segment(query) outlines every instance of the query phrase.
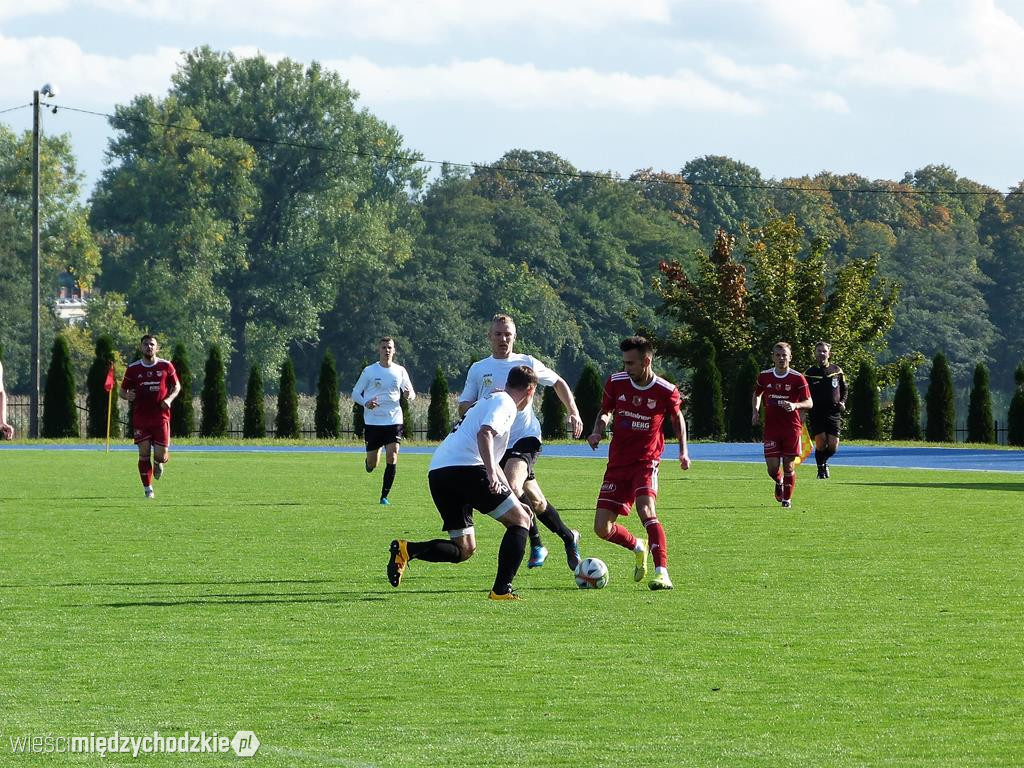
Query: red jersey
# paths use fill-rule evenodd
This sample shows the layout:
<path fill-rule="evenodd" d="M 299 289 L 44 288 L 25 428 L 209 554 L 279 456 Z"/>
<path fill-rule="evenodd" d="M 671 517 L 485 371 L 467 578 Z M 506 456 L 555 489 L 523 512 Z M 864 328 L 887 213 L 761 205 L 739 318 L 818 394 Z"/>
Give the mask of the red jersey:
<path fill-rule="evenodd" d="M 680 410 L 682 399 L 677 387 L 661 377 L 655 376 L 651 383 L 643 387 L 636 386 L 626 372 L 620 372 L 612 375 L 605 383 L 601 413 L 613 412 L 612 427 L 613 433 L 610 445 L 608 467 L 621 466 L 640 462 L 660 460 L 665 444 L 663 429 L 664 420 Z"/>
<path fill-rule="evenodd" d="M 802 423 L 799 411 L 784 411 L 780 405 L 782 401 L 801 402 L 810 398 L 809 386 L 804 376 L 791 368 L 785 375 L 779 375 L 773 367 L 758 374 L 754 395 L 763 395 L 765 414 L 764 431 L 766 435 L 784 433 L 790 430 L 800 433 Z"/>
<path fill-rule="evenodd" d="M 134 419 L 140 422 L 161 417 L 170 418 L 170 410 L 163 407 L 161 403 L 174 388 L 178 378 L 173 364 L 167 360 L 156 358 L 153 364 L 148 365 L 141 359 L 130 364 L 125 372 L 121 385 L 123 391 L 135 391 L 133 406 Z"/>

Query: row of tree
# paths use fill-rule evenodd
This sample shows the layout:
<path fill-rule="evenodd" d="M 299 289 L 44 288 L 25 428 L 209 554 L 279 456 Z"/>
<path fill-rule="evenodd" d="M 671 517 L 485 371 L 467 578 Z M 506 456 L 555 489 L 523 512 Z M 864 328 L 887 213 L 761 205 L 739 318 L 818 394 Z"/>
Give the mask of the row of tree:
<path fill-rule="evenodd" d="M 920 404 L 912 362 L 902 361 L 893 399 L 891 426 L 885 435 L 876 368 L 863 360 L 851 386 L 846 419 L 847 435 L 855 439 L 927 440 L 933 442 L 955 441 L 955 412 L 952 375 L 945 354 L 939 353 L 932 361 L 926 397 L 926 426 L 922 434 Z M 699 361 L 685 400 L 691 438 L 749 441 L 760 436 L 750 420 L 750 406 L 757 369 L 751 359 L 746 374 L 737 379 L 727 416 L 722 381 L 713 345 L 705 343 L 705 357 Z M 67 341 L 60 335 L 54 343 L 47 384 L 43 424 L 43 437 L 79 437 L 74 380 Z M 104 437 L 109 426 L 118 424 L 117 399 L 110 400 L 108 373 L 115 361 L 110 337 L 99 338 L 87 383 L 89 411 L 87 437 Z M 219 346 L 212 345 L 206 359 L 199 435 L 224 438 L 229 432 L 225 371 Z M 342 435 L 338 379 L 334 357 L 329 352 L 323 357 L 318 382 L 314 422 L 317 438 L 337 438 Z M 967 421 L 967 442 L 996 443 L 987 367 L 981 363 L 976 365 Z M 294 365 L 287 358 L 280 367 L 274 435 L 280 438 L 301 437 Z M 186 438 L 195 434 L 191 371 L 186 350 L 178 344 L 172 359 L 183 387 L 171 410 L 172 435 Z M 265 391 L 259 368 L 251 367 L 244 404 L 243 438 L 264 438 L 267 432 L 264 404 Z M 431 384 L 427 439 L 442 440 L 452 427 L 448 382 L 439 367 Z M 594 423 L 600 408 L 603 388 L 600 374 L 594 365 L 586 365 L 573 392 L 585 425 Z M 566 439 L 566 411 L 552 388 L 545 388 L 540 409 L 544 438 Z M 1008 443 L 1024 446 L 1024 361 L 1016 369 L 1017 388 L 1008 413 Z M 362 436 L 362 408 L 353 403 L 354 433 Z M 402 403 L 407 435 L 413 433 L 408 404 L 403 396 Z M 108 417 L 108 403 L 114 406 Z"/>
<path fill-rule="evenodd" d="M 618 339 L 641 327 L 659 340 L 659 350 L 679 380 L 687 380 L 706 341 L 714 345 L 722 370 L 731 380 L 753 352 L 762 358 L 778 338 L 790 339 L 799 366 L 819 337 L 834 340 L 835 355 L 853 371 L 865 360 L 880 364 L 880 381 L 894 385 L 901 360 L 920 361 L 946 349 L 957 386 L 967 387 L 973 360 L 987 363 L 1005 393 L 1024 342 L 1024 182 L 1007 195 L 960 176 L 950 168 L 929 165 L 896 182 L 830 174 L 775 180 L 730 157 L 708 156 L 688 161 L 677 171 L 638 170 L 628 178 L 580 171 L 552 152 L 511 150 L 493 164 L 466 169 L 446 167 L 428 183 L 418 154 L 405 148 L 399 131 L 358 106 L 357 96 L 340 76 L 314 64 L 241 57 L 204 48 L 187 53 L 165 97 L 140 96 L 115 110 L 108 166 L 87 205 L 80 203 L 79 177 L 67 137 L 45 136 L 42 173 L 44 286 L 56 286 L 62 276 L 91 295 L 84 324 L 65 331 L 76 371 L 87 369 L 98 336 L 110 335 L 118 356 L 132 356 L 142 329 L 152 330 L 198 357 L 213 343 L 221 348 L 229 393 L 242 394 L 254 365 L 273 389 L 285 358 L 292 358 L 300 391 L 313 391 L 325 352 L 334 353 L 340 378 L 352 382 L 379 335 L 392 335 L 415 382 L 429 379 L 439 367 L 448 379 L 460 380 L 472 360 L 486 354 L 484 328 L 496 310 L 516 317 L 524 351 L 535 353 L 572 379 L 590 362 L 605 371 L 618 366 Z M 29 367 L 31 216 L 31 139 L 0 128 L 0 341 L 9 353 L 8 387 L 24 389 Z M 48 313 L 43 331 L 51 341 L 62 325 Z"/>

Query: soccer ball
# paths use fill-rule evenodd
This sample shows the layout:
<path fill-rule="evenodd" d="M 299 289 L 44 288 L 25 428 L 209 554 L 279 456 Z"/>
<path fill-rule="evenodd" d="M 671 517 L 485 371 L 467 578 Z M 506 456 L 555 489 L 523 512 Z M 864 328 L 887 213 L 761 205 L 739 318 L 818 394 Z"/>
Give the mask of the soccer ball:
<path fill-rule="evenodd" d="M 601 589 L 607 585 L 609 578 L 609 573 L 606 565 L 602 560 L 595 558 L 586 558 L 580 562 L 575 571 L 575 580 L 579 589 Z"/>

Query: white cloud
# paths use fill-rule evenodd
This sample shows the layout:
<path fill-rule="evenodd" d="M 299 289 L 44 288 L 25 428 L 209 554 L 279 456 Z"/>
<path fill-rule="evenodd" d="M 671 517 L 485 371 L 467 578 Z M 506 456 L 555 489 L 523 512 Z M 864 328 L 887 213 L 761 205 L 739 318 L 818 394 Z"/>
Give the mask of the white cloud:
<path fill-rule="evenodd" d="M 802 52 L 823 60 L 841 57 L 858 57 L 875 47 L 875 41 L 887 37 L 893 28 L 894 16 L 890 8 L 879 0 L 870 0 L 857 4 L 844 0 L 754 0 L 752 4 L 789 49 Z"/>
<path fill-rule="evenodd" d="M 786 64 L 778 64 L 763 66 L 743 65 L 726 56 L 709 52 L 706 61 L 709 71 L 721 79 L 737 83 L 761 90 L 773 90 L 782 85 L 801 81 L 804 77 L 796 67 Z"/>
<path fill-rule="evenodd" d="M 139 93 L 164 93 L 169 86 L 169 80 L 180 59 L 180 50 L 162 47 L 150 53 L 120 58 L 86 53 L 74 41 L 56 37 L 8 38 L 0 36 L 0 69 L 5 75 L 0 81 L 0 101 L 25 99 L 45 81 L 53 83 L 60 89 L 59 101 L 75 105 L 102 106 L 126 102 Z"/>
<path fill-rule="evenodd" d="M 818 91 L 810 93 L 810 97 L 812 104 L 820 110 L 833 112 L 839 114 L 849 114 L 851 110 L 848 103 L 845 98 L 841 95 L 832 91 Z"/>
<path fill-rule="evenodd" d="M 670 19 L 670 0 L 518 0 L 514 2 L 489 2 L 485 0 L 255 0 L 226 2 L 222 0 L 91 0 L 94 6 L 115 13 L 177 23 L 260 30 L 281 35 L 308 37 L 338 36 L 411 43 L 436 42 L 455 32 L 503 31 L 512 28 L 563 33 L 567 30 L 591 31 L 614 28 L 624 24 L 667 24 Z"/>
<path fill-rule="evenodd" d="M 0 0 L 0 21 L 32 15 L 55 13 L 64 10 L 67 6 L 67 0 L 33 0 L 32 4 L 21 0 Z"/>
<path fill-rule="evenodd" d="M 688 70 L 679 70 L 669 75 L 642 76 L 619 72 L 599 72 L 587 67 L 545 71 L 531 64 L 511 64 L 494 59 L 454 62 L 444 66 L 400 67 L 381 66 L 361 57 L 328 62 L 324 64 L 336 70 L 370 103 L 421 102 L 484 104 L 506 109 L 587 110 L 642 112 L 671 109 L 681 109 L 751 115 L 760 111 L 760 104 L 747 96 L 726 90 Z"/>

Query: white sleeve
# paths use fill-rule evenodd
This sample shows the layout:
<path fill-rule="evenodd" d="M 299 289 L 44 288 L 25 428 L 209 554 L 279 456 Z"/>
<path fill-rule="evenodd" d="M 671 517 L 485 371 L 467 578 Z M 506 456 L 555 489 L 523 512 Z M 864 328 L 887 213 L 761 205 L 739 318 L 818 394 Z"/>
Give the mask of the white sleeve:
<path fill-rule="evenodd" d="M 403 383 L 402 388 L 406 393 L 408 401 L 412 401 L 416 399 L 416 394 L 407 371 L 403 366 Z"/>
<path fill-rule="evenodd" d="M 370 367 L 366 367 L 362 372 L 352 392 L 352 400 L 361 406 L 365 405 L 363 394 L 369 380 L 368 372 Z"/>
<path fill-rule="evenodd" d="M 532 367 L 537 377 L 540 384 L 546 386 L 554 386 L 560 380 L 560 376 L 556 372 L 549 368 L 543 363 L 537 359 L 531 356 Z"/>
<path fill-rule="evenodd" d="M 463 390 L 459 398 L 459 403 L 475 403 L 479 398 L 479 377 L 478 373 L 479 369 L 475 363 L 470 368 L 467 374 L 466 382 Z"/>
<path fill-rule="evenodd" d="M 494 397 L 485 400 L 490 411 L 481 417 L 481 427 L 488 426 L 499 434 L 508 434 L 519 412 L 511 402 L 503 398 Z"/>

